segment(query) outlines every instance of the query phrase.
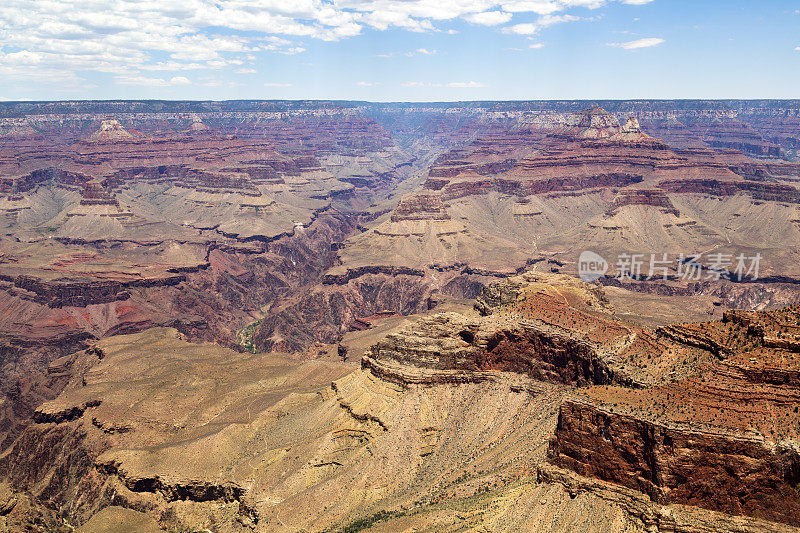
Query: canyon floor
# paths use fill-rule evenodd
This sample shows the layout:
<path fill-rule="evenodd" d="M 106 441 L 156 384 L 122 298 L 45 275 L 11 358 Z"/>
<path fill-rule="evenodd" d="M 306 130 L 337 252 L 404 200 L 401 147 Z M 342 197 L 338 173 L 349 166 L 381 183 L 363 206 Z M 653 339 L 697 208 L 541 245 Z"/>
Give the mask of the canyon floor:
<path fill-rule="evenodd" d="M 800 370 L 800 217 L 799 104 L 771 101 L 504 102 L 455 104 L 390 104 L 256 101 L 250 102 L 0 103 L 0 531 L 793 531 L 800 526 L 798 422 Z M 606 262 L 586 283 L 582 250 Z"/>

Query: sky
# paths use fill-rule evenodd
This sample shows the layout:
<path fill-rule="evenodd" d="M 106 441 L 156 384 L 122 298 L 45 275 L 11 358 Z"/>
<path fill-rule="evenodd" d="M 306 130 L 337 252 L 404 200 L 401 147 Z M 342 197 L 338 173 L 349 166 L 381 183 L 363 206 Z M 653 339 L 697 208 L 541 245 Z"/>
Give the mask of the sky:
<path fill-rule="evenodd" d="M 681 98 L 800 98 L 800 1 L 766 0 L 91 0 L 7 0 L 0 5 L 0 100 L 143 99 L 334 99 L 384 101 Z"/>

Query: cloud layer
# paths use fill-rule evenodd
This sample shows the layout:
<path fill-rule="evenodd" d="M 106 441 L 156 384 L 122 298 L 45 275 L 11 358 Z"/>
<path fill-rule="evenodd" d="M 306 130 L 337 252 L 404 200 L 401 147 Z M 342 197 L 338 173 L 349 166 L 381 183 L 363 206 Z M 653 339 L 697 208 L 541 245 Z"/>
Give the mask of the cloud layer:
<path fill-rule="evenodd" d="M 629 4 L 644 4 L 651 0 L 337 0 L 91 0 L 15 0 L 0 7 L 0 76 L 10 80 L 18 79 L 55 82 L 60 84 L 81 83 L 81 72 L 107 72 L 116 83 L 125 85 L 166 86 L 191 83 L 194 71 L 226 69 L 248 74 L 257 57 L 263 53 L 302 54 L 309 40 L 336 41 L 353 37 L 370 30 L 379 31 L 398 29 L 414 32 L 452 31 L 441 27 L 447 23 L 458 20 L 489 27 L 501 26 L 508 34 L 531 35 L 550 25 L 578 19 L 565 11 L 576 7 L 597 8 L 614 1 Z M 163 71 L 169 75 L 152 75 Z"/>
<path fill-rule="evenodd" d="M 651 47 L 659 45 L 665 42 L 665 40 L 661 38 L 644 38 L 625 42 L 613 43 L 608 43 L 609 46 L 616 47 L 628 50 Z"/>

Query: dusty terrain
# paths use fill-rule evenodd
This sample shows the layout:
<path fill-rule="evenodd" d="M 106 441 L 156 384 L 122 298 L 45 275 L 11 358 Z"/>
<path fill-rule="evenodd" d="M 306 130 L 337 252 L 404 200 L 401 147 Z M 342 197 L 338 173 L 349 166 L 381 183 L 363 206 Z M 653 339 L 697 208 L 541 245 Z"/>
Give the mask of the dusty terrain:
<path fill-rule="evenodd" d="M 782 531 L 800 525 L 795 489 L 798 479 L 796 391 L 800 218 L 800 105 L 794 101 L 481 102 L 457 104 L 244 101 L 238 102 L 0 102 L 0 529 L 99 531 L 108 522 L 120 528 L 231 531 L 417 530 Z M 589 286 L 576 279 L 583 249 L 606 258 L 609 267 Z M 641 254 L 645 272 L 621 277 L 620 254 Z M 733 258 L 758 254 L 761 264 L 737 277 Z M 644 275 L 651 256 L 668 255 L 657 276 Z M 692 277 L 684 258 L 699 255 Z M 714 256 L 732 259 L 714 268 Z"/>
<path fill-rule="evenodd" d="M 82 523 L 108 505 L 137 512 L 113 516 L 123 524 L 149 520 L 162 526 L 221 531 L 360 530 L 468 530 L 472 528 L 561 531 L 790 531 L 797 522 L 793 512 L 794 433 L 743 437 L 741 424 L 764 424 L 764 414 L 783 405 L 788 429 L 795 417 L 791 382 L 773 374 L 732 372 L 739 359 L 731 353 L 750 346 L 748 331 L 786 321 L 795 311 L 727 316 L 693 328 L 724 333 L 714 345 L 699 335 L 670 333 L 672 326 L 628 319 L 640 295 L 583 283 L 565 275 L 529 273 L 487 286 L 471 308 L 435 313 L 396 325 L 362 357 L 361 364 L 321 361 L 303 362 L 277 354 L 246 355 L 212 344 L 191 344 L 175 329 L 151 329 L 141 333 L 111 337 L 53 363 L 72 370 L 72 379 L 56 399 L 40 405 L 31 424 L 0 459 L 0 471 L 15 487 L 73 523 Z M 693 409 L 665 408 L 669 422 L 652 412 L 663 390 L 721 409 L 742 404 L 732 393 L 752 396 L 752 406 L 719 424 L 710 410 L 704 419 L 677 420 Z M 650 453 L 638 427 L 650 425 L 662 442 L 658 474 L 648 478 L 635 452 Z M 752 465 L 745 493 L 729 481 L 708 482 L 715 468 L 728 473 L 749 458 L 772 466 Z M 698 312 L 662 297 L 653 297 L 645 304 L 689 318 Z M 783 347 L 761 345 L 759 360 L 768 363 L 783 353 Z M 709 369 L 727 368 L 728 381 L 706 386 Z M 780 358 L 787 370 L 795 359 Z M 602 432 L 590 425 L 604 419 Z"/>

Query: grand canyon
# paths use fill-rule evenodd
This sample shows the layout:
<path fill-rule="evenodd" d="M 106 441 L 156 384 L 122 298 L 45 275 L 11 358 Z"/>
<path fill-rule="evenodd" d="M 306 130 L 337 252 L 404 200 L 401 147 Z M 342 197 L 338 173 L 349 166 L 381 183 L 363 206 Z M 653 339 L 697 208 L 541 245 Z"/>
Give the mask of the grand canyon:
<path fill-rule="evenodd" d="M 513 101 L 448 103 L 375 103 L 352 101 L 117 101 L 0 102 L 0 531 L 203 531 L 226 532 L 311 531 L 787 532 L 800 527 L 800 100 Z M 586 277 L 582 251 L 604 260 L 603 268 Z"/>

